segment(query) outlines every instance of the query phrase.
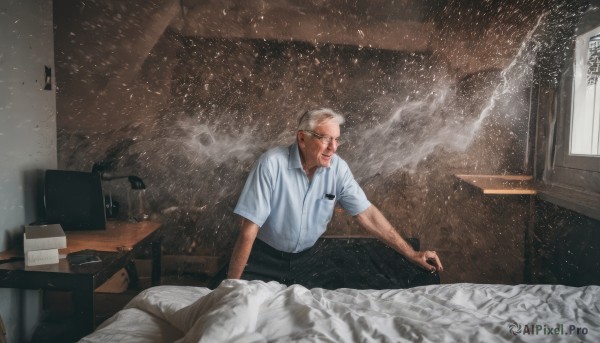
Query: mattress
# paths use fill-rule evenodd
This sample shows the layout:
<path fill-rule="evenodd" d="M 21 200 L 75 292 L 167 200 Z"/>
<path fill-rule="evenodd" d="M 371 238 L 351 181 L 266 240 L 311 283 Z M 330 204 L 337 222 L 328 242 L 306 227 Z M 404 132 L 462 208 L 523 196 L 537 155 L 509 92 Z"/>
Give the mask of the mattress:
<path fill-rule="evenodd" d="M 120 342 L 310 342 L 524 342 L 573 341 L 600 342 L 600 286 L 572 287 L 557 285 L 504 285 L 463 283 L 422 286 L 408 289 L 364 290 L 345 288 L 330 290 L 319 288 L 308 289 L 299 285 L 285 285 L 274 282 L 226 280 L 213 290 L 201 287 L 177 286 L 157 286 L 141 292 L 122 310 L 102 324 L 96 331 L 82 339 L 81 343 Z"/>

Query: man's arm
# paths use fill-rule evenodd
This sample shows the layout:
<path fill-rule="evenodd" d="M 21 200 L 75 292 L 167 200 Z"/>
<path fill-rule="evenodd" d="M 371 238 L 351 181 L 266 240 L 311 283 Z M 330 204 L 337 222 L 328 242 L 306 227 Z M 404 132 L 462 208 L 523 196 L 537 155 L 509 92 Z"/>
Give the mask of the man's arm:
<path fill-rule="evenodd" d="M 355 216 L 361 226 L 376 237 L 404 256 L 410 261 L 423 268 L 430 271 L 442 271 L 443 267 L 435 251 L 415 251 L 398 233 L 378 209 L 373 204 L 363 212 Z"/>
<path fill-rule="evenodd" d="M 242 217 L 240 230 L 234 246 L 231 258 L 229 265 L 227 278 L 232 279 L 239 279 L 241 276 L 247 263 L 250 253 L 258 232 L 259 226 L 251 221 Z"/>

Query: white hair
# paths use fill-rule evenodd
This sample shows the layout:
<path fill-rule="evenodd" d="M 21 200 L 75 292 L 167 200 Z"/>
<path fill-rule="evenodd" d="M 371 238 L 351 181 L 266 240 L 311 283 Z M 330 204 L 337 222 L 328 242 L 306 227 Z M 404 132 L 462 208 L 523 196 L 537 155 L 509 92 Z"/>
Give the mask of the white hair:
<path fill-rule="evenodd" d="M 332 120 L 337 122 L 340 126 L 345 122 L 345 118 L 340 114 L 328 108 L 320 108 L 318 109 L 308 110 L 302 114 L 299 120 L 298 130 L 314 130 L 315 127 L 321 124 L 326 121 Z"/>

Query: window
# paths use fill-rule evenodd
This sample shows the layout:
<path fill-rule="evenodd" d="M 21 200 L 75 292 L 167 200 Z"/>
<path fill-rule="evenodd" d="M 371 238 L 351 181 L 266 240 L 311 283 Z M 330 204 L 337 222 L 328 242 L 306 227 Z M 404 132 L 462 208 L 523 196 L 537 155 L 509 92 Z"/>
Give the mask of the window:
<path fill-rule="evenodd" d="M 593 8 L 584 15 L 577 26 L 575 42 L 567 49 L 567 58 L 560 76 L 559 87 L 555 89 L 549 88 L 539 93 L 539 106 L 543 109 L 538 124 L 538 138 L 547 141 L 538 145 L 543 151 L 537 151 L 536 179 L 542 181 L 538 195 L 543 200 L 549 201 L 592 218 L 600 219 L 600 8 Z"/>
<path fill-rule="evenodd" d="M 600 86 L 599 81 L 600 73 L 600 27 L 577 37 L 575 49 L 574 74 L 573 101 L 573 110 L 571 116 L 569 155 L 595 156 L 600 156 Z"/>
<path fill-rule="evenodd" d="M 584 32 L 577 35 L 574 47 L 571 53 L 572 60 L 566 62 L 572 71 L 563 74 L 562 86 L 559 92 L 559 100 L 560 104 L 557 115 L 557 134 L 555 148 L 555 159 L 551 174 L 552 183 L 565 185 L 586 192 L 594 193 L 600 195 L 600 164 L 599 141 L 600 119 L 600 54 L 600 22 L 596 21 L 592 29 L 584 30 L 578 29 Z"/>

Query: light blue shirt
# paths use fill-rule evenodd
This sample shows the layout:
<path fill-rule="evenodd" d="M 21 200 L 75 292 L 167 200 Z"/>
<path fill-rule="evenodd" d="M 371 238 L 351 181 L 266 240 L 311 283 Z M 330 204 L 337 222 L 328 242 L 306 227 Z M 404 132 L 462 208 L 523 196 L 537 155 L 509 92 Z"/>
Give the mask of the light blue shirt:
<path fill-rule="evenodd" d="M 337 202 L 353 216 L 363 212 L 371 205 L 362 189 L 355 180 L 346 162 L 337 155 L 332 156 L 330 167 L 318 167 L 310 182 L 302 167 L 298 144 L 295 143 L 288 147 L 279 147 L 271 149 L 261 156 L 248 177 L 234 212 L 260 226 L 258 238 L 278 250 L 286 252 L 300 252 L 313 246 L 316 241 L 324 232 L 333 214 L 334 206 Z"/>

